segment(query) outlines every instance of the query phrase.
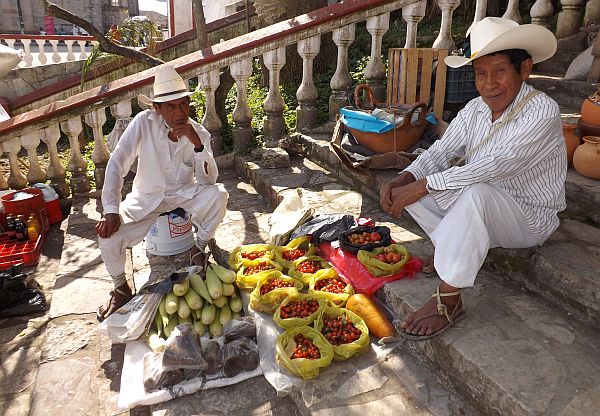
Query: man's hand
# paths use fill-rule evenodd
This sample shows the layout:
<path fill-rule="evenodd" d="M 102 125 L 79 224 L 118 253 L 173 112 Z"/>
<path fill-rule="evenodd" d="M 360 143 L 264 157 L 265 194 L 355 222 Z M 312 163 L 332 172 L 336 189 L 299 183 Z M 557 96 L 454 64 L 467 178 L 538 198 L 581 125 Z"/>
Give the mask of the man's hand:
<path fill-rule="evenodd" d="M 191 141 L 195 148 L 201 148 L 202 144 L 201 140 L 193 127 L 190 123 L 185 123 L 187 124 L 182 124 L 172 128 L 172 133 L 178 140 L 181 136 L 185 136 Z"/>
<path fill-rule="evenodd" d="M 388 209 L 383 209 L 396 218 L 400 218 L 402 211 L 405 207 L 414 203 L 421 199 L 424 196 L 428 194 L 426 187 L 427 182 L 425 178 L 415 181 L 404 186 L 393 188 L 391 192 L 391 204 Z"/>
<path fill-rule="evenodd" d="M 416 181 L 416 180 L 412 173 L 408 172 L 403 172 L 391 181 L 388 182 L 382 185 L 380 189 L 380 203 L 383 209 L 388 213 L 391 208 L 392 204 L 392 190 L 399 187 L 402 187 Z"/>
<path fill-rule="evenodd" d="M 113 213 L 109 213 L 104 216 L 96 225 L 96 230 L 99 237 L 104 238 L 108 238 L 118 231 L 121 224 L 120 215 Z"/>

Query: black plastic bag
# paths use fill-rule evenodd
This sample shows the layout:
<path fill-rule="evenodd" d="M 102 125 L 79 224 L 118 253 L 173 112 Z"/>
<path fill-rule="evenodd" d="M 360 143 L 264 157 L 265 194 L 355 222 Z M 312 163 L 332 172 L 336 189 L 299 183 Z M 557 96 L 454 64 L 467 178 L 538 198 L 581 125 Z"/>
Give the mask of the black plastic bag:
<path fill-rule="evenodd" d="M 389 228 L 384 226 L 359 226 L 351 229 L 339 235 L 340 248 L 352 253 L 356 253 L 360 250 L 365 250 L 370 251 L 378 247 L 384 247 L 390 245 L 392 241 Z M 349 237 L 353 234 L 360 234 L 365 232 L 369 233 L 378 232 L 381 237 L 381 241 L 370 243 L 360 245 L 351 243 Z"/>
<path fill-rule="evenodd" d="M 244 337 L 254 339 L 256 338 L 256 330 L 255 323 L 253 318 L 249 316 L 246 316 L 240 319 L 236 319 L 226 322 L 223 327 L 223 333 L 225 342 L 228 342 L 238 338 Z"/>
<path fill-rule="evenodd" d="M 16 304 L 10 307 L 0 310 L 0 317 L 9 317 L 29 315 L 46 312 L 46 300 L 43 292 L 37 289 L 25 289 L 20 293 Z"/>
<path fill-rule="evenodd" d="M 175 370 L 164 370 L 162 365 L 163 353 L 147 352 L 143 358 L 143 381 L 145 390 L 149 392 L 176 385 L 184 380 L 184 375 L 183 371 L 179 369 Z"/>
<path fill-rule="evenodd" d="M 221 359 L 221 347 L 218 341 L 212 339 L 202 343 L 202 353 L 204 358 L 208 364 L 208 368 L 205 369 L 205 374 L 209 375 L 218 373 L 221 369 L 222 362 Z"/>
<path fill-rule="evenodd" d="M 14 265 L 7 269 L 0 272 L 0 310 L 13 306 L 22 301 L 22 292 L 27 289 L 25 282 L 26 275 L 22 273 L 23 264 Z"/>
<path fill-rule="evenodd" d="M 200 337 L 192 329 L 191 324 L 183 324 L 175 327 L 175 328 L 166 341 L 166 347 L 163 353 L 162 365 L 164 370 L 181 369 L 196 369 L 203 370 L 207 368 L 208 364 L 202 356 Z"/>
<path fill-rule="evenodd" d="M 347 214 L 325 214 L 317 216 L 317 217 L 295 229 L 290 238 L 293 239 L 307 235 L 311 235 L 312 242 L 316 247 L 323 241 L 333 241 L 337 240 L 339 235 L 351 228 L 355 225 L 354 216 Z"/>

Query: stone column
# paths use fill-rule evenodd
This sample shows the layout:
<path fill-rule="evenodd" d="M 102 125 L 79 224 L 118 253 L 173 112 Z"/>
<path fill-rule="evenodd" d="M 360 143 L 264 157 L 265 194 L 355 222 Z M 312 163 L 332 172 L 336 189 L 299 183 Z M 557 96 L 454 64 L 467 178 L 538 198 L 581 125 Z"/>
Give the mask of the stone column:
<path fill-rule="evenodd" d="M 106 120 L 105 108 L 100 108 L 85 115 L 84 119 L 86 124 L 87 124 L 92 128 L 94 140 L 94 148 L 91 157 L 95 165 L 94 172 L 95 181 L 97 190 L 100 190 L 103 186 L 106 168 L 110 155 L 106 146 L 103 135 L 102 128 Z"/>
<path fill-rule="evenodd" d="M 558 39 L 570 36 L 578 32 L 582 21 L 582 12 L 583 0 L 561 0 L 562 11 L 558 15 L 555 35 Z"/>
<path fill-rule="evenodd" d="M 61 62 L 61 58 L 59 54 L 58 53 L 58 40 L 49 40 L 50 45 L 51 44 L 53 51 L 52 56 L 52 60 L 54 63 L 58 63 Z"/>
<path fill-rule="evenodd" d="M 251 123 L 253 115 L 248 105 L 247 90 L 247 82 L 252 73 L 252 59 L 241 60 L 230 65 L 230 72 L 236 83 L 236 92 L 237 96 L 235 108 L 232 113 L 232 118 L 234 123 L 233 134 L 233 150 L 242 150 L 247 148 L 249 143 L 253 137 L 253 133 Z"/>
<path fill-rule="evenodd" d="M 87 175 L 87 164 L 81 153 L 78 137 L 82 130 L 81 118 L 78 116 L 62 122 L 60 124 L 62 131 L 68 136 L 70 148 L 70 157 L 67 168 L 71 174 L 71 181 L 70 179 L 71 190 L 74 195 L 80 194 L 84 194 L 90 191 L 90 184 Z"/>
<path fill-rule="evenodd" d="M 348 69 L 348 50 L 355 38 L 355 24 L 350 24 L 333 30 L 333 40 L 338 49 L 336 70 L 330 82 L 332 93 L 329 99 L 329 119 L 332 123 L 335 121 L 340 109 L 348 104 L 348 97 L 352 83 L 352 79 Z"/>
<path fill-rule="evenodd" d="M 583 24 L 585 27 L 600 23 L 600 0 L 588 0 L 586 4 Z"/>
<path fill-rule="evenodd" d="M 438 36 L 434 42 L 432 47 L 438 49 L 447 49 L 450 51 L 455 49 L 455 45 L 451 31 L 453 11 L 459 6 L 461 0 L 436 0 L 442 12 L 442 17 L 440 31 Z"/>
<path fill-rule="evenodd" d="M 407 24 L 407 33 L 404 48 L 416 48 L 417 32 L 418 23 L 422 20 L 425 14 L 427 1 L 426 0 L 422 0 L 403 7 L 402 10 L 402 15 Z"/>
<path fill-rule="evenodd" d="M 278 147 L 278 142 L 284 135 L 286 131 L 286 125 L 283 117 L 284 101 L 279 89 L 280 81 L 280 72 L 286 61 L 285 50 L 285 45 L 274 50 L 268 51 L 263 54 L 263 60 L 265 65 L 269 71 L 269 91 L 264 103 L 265 118 L 264 119 L 264 125 L 265 147 Z"/>
<path fill-rule="evenodd" d="M 371 36 L 371 46 L 370 57 L 364 72 L 364 76 L 376 99 L 385 103 L 386 97 L 385 79 L 386 75 L 385 67 L 381 55 L 382 41 L 383 35 L 389 30 L 389 21 L 390 13 L 383 13 L 383 14 L 367 18 L 366 23 L 366 27 Z"/>
<path fill-rule="evenodd" d="M 33 58 L 30 47 L 31 39 L 24 39 L 20 40 L 22 41 L 24 48 L 24 60 L 26 65 L 24 66 L 29 67 L 31 67 L 32 66 Z"/>
<path fill-rule="evenodd" d="M 18 153 L 21 149 L 19 137 L 14 137 L 1 143 L 3 151 L 7 153 L 9 161 L 10 171 L 9 177 L 7 183 L 10 188 L 15 189 L 24 189 L 27 185 L 27 180 L 21 172 L 18 157 Z"/>
<path fill-rule="evenodd" d="M 503 18 L 509 19 L 514 21 L 520 24 L 522 23 L 522 19 L 520 14 L 519 11 L 519 0 L 509 0 L 506 11 L 505 12 L 502 17 Z"/>
<path fill-rule="evenodd" d="M 198 83 L 206 95 L 206 107 L 202 121 L 202 125 L 208 130 L 211 135 L 211 146 L 214 156 L 218 155 L 222 153 L 223 145 L 223 140 L 221 134 L 222 123 L 216 111 L 215 94 L 220 82 L 220 75 L 219 70 L 210 70 L 212 71 L 202 73 L 198 75 Z"/>
<path fill-rule="evenodd" d="M 52 124 L 42 130 L 41 139 L 47 146 L 49 154 L 49 164 L 47 170 L 47 174 L 50 180 L 50 184 L 57 192 L 60 198 L 68 197 L 70 193 L 69 188 L 66 182 L 66 174 L 65 169 L 61 164 L 57 147 L 57 143 L 60 138 L 60 133 L 59 124 Z"/>
<path fill-rule="evenodd" d="M 475 13 L 473 22 L 468 30 L 469 34 L 473 25 L 473 24 L 481 20 L 486 17 L 487 11 L 487 0 L 476 0 Z"/>
<path fill-rule="evenodd" d="M 303 61 L 303 66 L 302 81 L 297 91 L 296 95 L 298 103 L 296 110 L 297 121 L 296 128 L 297 131 L 302 131 L 307 128 L 317 127 L 318 112 L 316 104 L 318 97 L 318 92 L 315 86 L 313 78 L 313 63 L 320 50 L 320 34 L 306 39 L 300 40 L 297 45 L 297 50 Z"/>
<path fill-rule="evenodd" d="M 4 169 L 0 169 L 0 190 L 5 190 L 9 189 L 9 186 L 4 174 Z M 4 153 L 3 152 L 2 147 L 0 144 L 0 152 Z"/>
<path fill-rule="evenodd" d="M 132 110 L 131 101 L 130 99 L 114 104 L 109 107 L 111 113 L 115 119 L 115 124 L 106 144 L 109 151 L 112 152 L 116 146 L 119 140 L 122 133 L 125 129 L 131 120 Z"/>
<path fill-rule="evenodd" d="M 75 57 L 73 53 L 73 47 L 74 40 L 66 40 L 64 41 L 67 47 L 67 58 L 66 56 L 67 61 L 74 61 L 75 59 Z"/>
<path fill-rule="evenodd" d="M 533 23 L 550 29 L 551 22 L 554 12 L 551 0 L 536 0 L 532 7 L 530 11 L 531 18 L 531 22 Z"/>
<path fill-rule="evenodd" d="M 46 181 L 46 174 L 40 166 L 37 154 L 37 149 L 40 143 L 40 131 L 38 130 L 26 133 L 20 137 L 21 146 L 26 149 L 29 162 L 29 170 L 26 175 L 29 184 L 32 184 L 40 182 L 42 183 Z"/>
<path fill-rule="evenodd" d="M 44 65 L 47 63 L 47 59 L 46 54 L 44 49 L 45 41 L 45 40 L 36 39 L 35 42 L 37 43 L 39 52 L 38 53 L 38 59 L 41 64 Z"/>

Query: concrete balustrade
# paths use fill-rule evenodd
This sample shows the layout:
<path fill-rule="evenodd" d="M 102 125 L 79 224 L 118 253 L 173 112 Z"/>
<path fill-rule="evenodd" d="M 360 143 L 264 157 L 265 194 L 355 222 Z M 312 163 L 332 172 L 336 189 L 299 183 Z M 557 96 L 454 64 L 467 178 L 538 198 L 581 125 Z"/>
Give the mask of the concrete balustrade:
<path fill-rule="evenodd" d="M 93 36 L 47 35 L 10 35 L 0 34 L 0 43 L 17 50 L 22 50 L 24 54 L 23 60 L 18 67 L 28 67 L 58 63 L 71 62 L 77 60 L 86 60 L 92 47 L 98 43 Z"/>

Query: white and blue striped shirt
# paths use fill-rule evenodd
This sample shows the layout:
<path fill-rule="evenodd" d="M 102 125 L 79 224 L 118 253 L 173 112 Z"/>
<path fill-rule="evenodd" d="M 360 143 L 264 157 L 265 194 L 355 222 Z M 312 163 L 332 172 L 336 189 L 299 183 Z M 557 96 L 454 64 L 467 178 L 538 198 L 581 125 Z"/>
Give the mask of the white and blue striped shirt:
<path fill-rule="evenodd" d="M 567 160 L 559 108 L 556 102 L 544 94 L 535 95 L 514 118 L 496 131 L 493 137 L 466 158 L 464 166 L 450 166 L 453 159 L 463 156 L 484 139 L 494 124 L 499 123 L 533 88 L 523 82 L 518 94 L 499 119 L 492 123 L 491 110 L 480 97 L 472 100 L 458 114 L 448 127 L 444 135 L 414 161 L 405 171 L 411 172 L 417 180 L 426 177 L 429 187 L 439 191 L 431 194 L 441 209 L 449 209 L 465 189 L 477 183 L 489 183 L 507 192 L 520 208 L 532 233 L 545 239 L 560 225 L 557 213 L 565 209 L 565 184 Z"/>

